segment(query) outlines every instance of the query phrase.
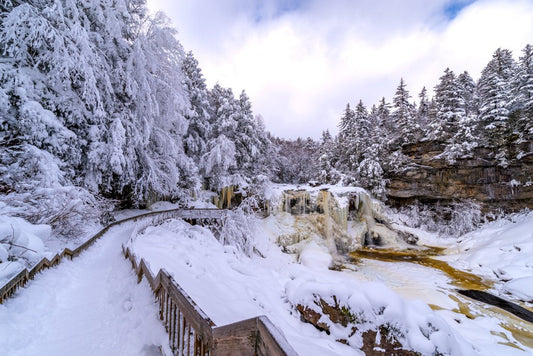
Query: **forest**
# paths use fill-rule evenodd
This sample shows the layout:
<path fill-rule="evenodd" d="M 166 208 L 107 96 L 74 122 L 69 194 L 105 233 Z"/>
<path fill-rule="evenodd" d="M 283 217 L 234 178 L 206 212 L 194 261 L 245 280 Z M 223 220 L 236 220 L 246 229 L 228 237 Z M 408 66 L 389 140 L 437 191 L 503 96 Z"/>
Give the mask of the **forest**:
<path fill-rule="evenodd" d="M 151 14 L 144 0 L 0 0 L 0 317 L 0 350 L 6 354 L 159 355 L 179 354 L 175 339 L 190 354 L 219 354 L 245 346 L 259 355 L 274 354 L 268 346 L 275 342 L 285 355 L 393 355 L 529 355 L 532 351 L 533 264 L 533 45 L 526 45 L 519 54 L 498 47 L 478 77 L 446 68 L 436 83 L 413 95 L 402 77 L 394 93 L 385 93 L 377 103 L 364 103 L 346 92 L 346 107 L 338 107 L 338 131 L 323 131 L 322 137 L 290 139 L 272 136 L 245 90 L 238 93 L 220 83 L 209 87 L 197 58 L 180 43 L 178 33 L 164 13 Z"/>
<path fill-rule="evenodd" d="M 0 1 L 0 210 L 26 218 L 30 221 L 49 224 L 65 235 L 84 216 L 97 217 L 112 205 L 143 207 L 160 200 L 185 203 L 202 190 L 216 191 L 231 185 L 245 189 L 270 181 L 280 183 L 323 183 L 365 187 L 377 198 L 386 200 L 388 179 L 401 174 L 411 163 L 402 148 L 421 142 L 437 142 L 444 148 L 439 157 L 451 163 L 458 159 L 475 155 L 480 146 L 503 168 L 529 154 L 528 148 L 533 139 L 533 47 L 527 44 L 516 60 L 509 50 L 498 48 L 476 81 L 466 72 L 457 74 L 447 68 L 433 89 L 422 88 L 416 99 L 411 95 L 404 80 L 400 81 L 390 103 L 384 98 L 368 108 L 362 101 L 339 109 L 339 134 L 324 131 L 321 139 L 303 138 L 292 140 L 273 137 L 252 109 L 252 103 L 244 91 L 238 95 L 218 83 L 209 89 L 195 56 L 183 48 L 167 18 L 161 13 L 150 15 L 143 0 L 91 1 Z"/>

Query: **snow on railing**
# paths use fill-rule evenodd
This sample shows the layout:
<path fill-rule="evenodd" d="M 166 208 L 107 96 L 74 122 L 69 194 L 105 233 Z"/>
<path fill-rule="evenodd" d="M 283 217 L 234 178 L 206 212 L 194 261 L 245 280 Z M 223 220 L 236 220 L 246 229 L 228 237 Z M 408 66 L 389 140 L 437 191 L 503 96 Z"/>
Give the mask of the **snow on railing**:
<path fill-rule="evenodd" d="M 66 248 L 61 252 L 49 259 L 45 257 L 29 270 L 25 268 L 12 278 L 0 288 L 0 305 L 6 299 L 13 295 L 17 290 L 25 285 L 28 281 L 33 279 L 37 273 L 47 268 L 57 265 L 65 257 L 73 258 L 77 256 L 91 245 L 111 228 L 126 222 L 142 220 L 141 225 L 149 223 L 145 227 L 153 224 L 156 220 L 160 222 L 170 218 L 180 218 L 195 223 L 202 223 L 204 220 L 221 219 L 225 217 L 227 213 L 225 210 L 215 209 L 171 209 L 173 210 L 158 211 L 150 212 L 127 218 L 111 223 L 73 250 Z"/>
<path fill-rule="evenodd" d="M 136 258 L 129 248 L 123 246 L 124 257 L 130 260 L 140 282 L 143 276 L 145 276 L 159 302 L 159 317 L 163 321 L 169 337 L 169 345 L 174 355 L 209 356 L 253 355 L 262 356 L 297 356 L 297 354 L 288 343 L 282 333 L 271 322 L 265 315 L 219 327 L 216 327 L 213 322 L 166 271 L 162 268 L 154 278 L 146 261 L 142 258 L 138 263 Z"/>
<path fill-rule="evenodd" d="M 140 282 L 144 275 L 147 279 L 159 302 L 159 318 L 164 321 L 165 327 L 169 335 L 169 344 L 172 351 L 175 355 L 228 356 L 232 355 L 283 356 L 298 356 L 281 333 L 266 316 L 261 316 L 228 325 L 217 327 L 165 270 L 160 270 L 154 278 L 144 258 L 137 263 L 135 257 L 128 248 L 123 247 L 124 256 L 130 260 Z M 25 269 L 20 272 L 0 288 L 0 304 L 23 286 L 39 272 L 46 268 L 57 265 L 66 255 L 71 259 L 77 256 L 113 227 L 129 221 L 137 221 L 133 232 L 139 232 L 149 226 L 158 224 L 170 218 L 181 218 L 190 222 L 200 224 L 214 220 L 221 220 L 227 215 L 227 211 L 218 209 L 174 209 L 170 210 L 150 212 L 111 223 L 75 249 L 66 248 L 51 259 L 44 258 L 30 270 Z"/>
<path fill-rule="evenodd" d="M 214 324 L 164 269 L 160 270 L 154 278 L 145 260 L 141 259 L 139 263 L 129 249 L 123 247 L 124 256 L 130 260 L 140 282 L 143 276 L 145 276 L 159 302 L 159 317 L 163 322 L 169 337 L 169 346 L 174 354 L 183 355 L 209 355 L 213 344 L 211 329 Z"/>

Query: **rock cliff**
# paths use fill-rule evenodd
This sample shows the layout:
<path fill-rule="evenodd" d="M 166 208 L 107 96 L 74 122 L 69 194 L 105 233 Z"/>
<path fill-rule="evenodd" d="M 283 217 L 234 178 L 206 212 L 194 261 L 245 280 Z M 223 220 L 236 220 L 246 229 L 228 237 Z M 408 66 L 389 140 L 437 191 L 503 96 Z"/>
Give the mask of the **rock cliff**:
<path fill-rule="evenodd" d="M 526 207 L 533 208 L 533 142 L 525 142 L 519 147 L 515 147 L 511 153 L 515 154 L 517 149 L 526 154 L 519 155 L 519 159 L 512 160 L 506 167 L 499 165 L 492 151 L 481 147 L 475 149 L 470 157 L 458 159 L 452 163 L 441 157 L 444 148 L 443 144 L 428 141 L 402 147 L 404 155 L 409 158 L 410 162 L 406 169 L 400 174 L 388 176 L 387 196 L 391 205 L 402 205 L 416 200 L 426 203 L 446 203 L 458 200 L 470 199 L 480 203 L 485 210 L 503 209 L 507 211 L 515 211 Z"/>

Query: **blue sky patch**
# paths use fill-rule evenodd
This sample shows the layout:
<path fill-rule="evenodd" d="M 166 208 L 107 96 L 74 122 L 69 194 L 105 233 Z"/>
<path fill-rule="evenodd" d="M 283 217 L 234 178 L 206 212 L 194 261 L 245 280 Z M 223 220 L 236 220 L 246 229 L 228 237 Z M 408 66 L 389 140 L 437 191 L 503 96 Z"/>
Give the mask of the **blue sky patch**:
<path fill-rule="evenodd" d="M 475 2 L 477 0 L 456 0 L 451 2 L 445 7 L 444 12 L 445 10 L 445 15 L 451 20 L 455 18 L 460 12 L 462 9 Z"/>
<path fill-rule="evenodd" d="M 287 13 L 293 12 L 298 10 L 305 6 L 308 1 L 306 0 L 277 0 L 273 2 L 273 7 L 265 7 L 265 4 L 260 1 L 257 1 L 255 11 L 254 22 L 260 22 L 266 19 L 270 19 L 274 18 L 279 17 Z"/>

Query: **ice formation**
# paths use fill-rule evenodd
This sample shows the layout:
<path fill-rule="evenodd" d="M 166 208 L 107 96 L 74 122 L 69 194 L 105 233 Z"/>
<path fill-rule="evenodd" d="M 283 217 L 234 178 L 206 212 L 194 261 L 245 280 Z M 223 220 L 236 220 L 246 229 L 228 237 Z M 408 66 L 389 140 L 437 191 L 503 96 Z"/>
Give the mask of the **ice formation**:
<path fill-rule="evenodd" d="M 394 230 L 388 220 L 381 212 L 380 203 L 372 199 L 364 189 L 329 186 L 311 187 L 307 186 L 303 187 L 280 186 L 272 192 L 266 205 L 267 215 L 271 218 L 279 220 L 280 224 L 287 225 L 286 234 L 278 235 L 278 243 L 290 252 L 300 252 L 308 245 L 309 241 L 313 240 L 326 247 L 332 255 L 344 254 L 357 249 L 363 246 L 405 248 L 416 242 L 416 237 Z"/>

